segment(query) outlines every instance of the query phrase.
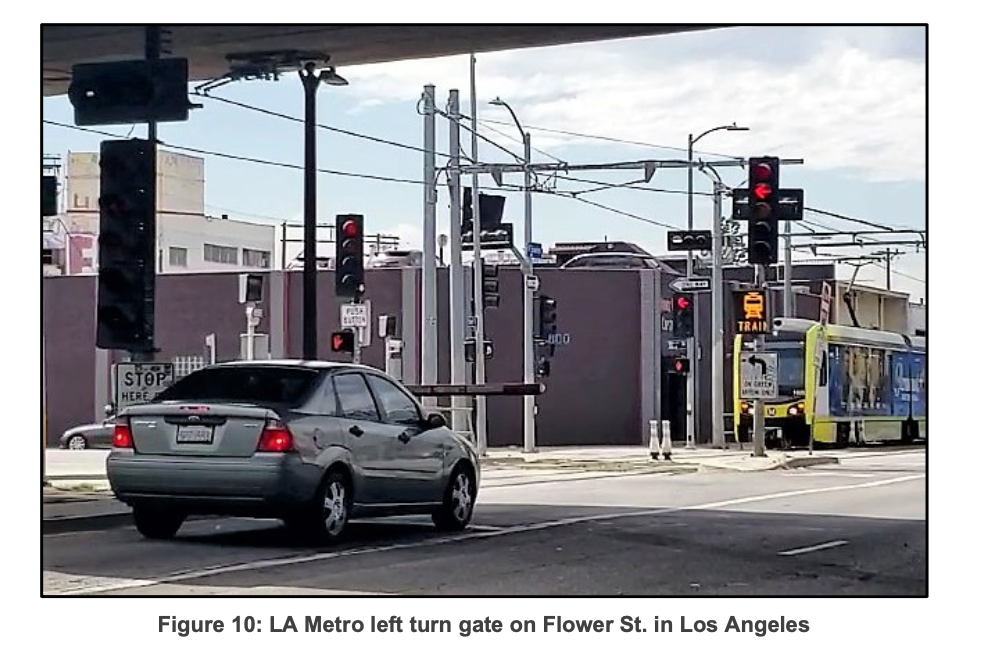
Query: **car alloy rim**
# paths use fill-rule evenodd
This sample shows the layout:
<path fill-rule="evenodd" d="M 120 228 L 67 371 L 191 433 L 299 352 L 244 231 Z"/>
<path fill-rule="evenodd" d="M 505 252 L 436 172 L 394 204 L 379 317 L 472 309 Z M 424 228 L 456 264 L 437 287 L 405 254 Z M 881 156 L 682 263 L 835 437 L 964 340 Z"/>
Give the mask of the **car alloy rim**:
<path fill-rule="evenodd" d="M 470 480 L 466 473 L 463 472 L 458 475 L 454 483 L 452 492 L 453 514 L 457 520 L 462 521 L 467 519 L 471 509 L 472 503 L 472 497 Z"/>
<path fill-rule="evenodd" d="M 346 520 L 346 497 L 344 485 L 337 481 L 330 483 L 325 495 L 323 507 L 325 516 L 325 527 L 328 533 L 334 536 L 341 532 Z"/>
<path fill-rule="evenodd" d="M 85 440 L 78 437 L 74 437 L 69 440 L 68 448 L 74 450 L 79 450 L 84 449 L 85 445 Z"/>

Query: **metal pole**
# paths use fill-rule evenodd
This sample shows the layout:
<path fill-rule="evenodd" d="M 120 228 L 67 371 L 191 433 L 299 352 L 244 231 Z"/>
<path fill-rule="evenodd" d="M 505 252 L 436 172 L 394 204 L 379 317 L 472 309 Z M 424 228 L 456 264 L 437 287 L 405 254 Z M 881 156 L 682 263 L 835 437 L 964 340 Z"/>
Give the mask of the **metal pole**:
<path fill-rule="evenodd" d="M 535 379 L 534 366 L 533 289 L 529 287 L 526 276 L 521 278 L 523 289 L 523 319 L 524 383 L 533 383 Z M 523 135 L 524 143 L 524 259 L 528 264 L 530 272 L 533 273 L 533 265 L 530 261 L 530 247 L 532 240 L 532 172 L 530 168 L 531 160 L 531 136 L 526 131 Z M 524 431 L 524 449 L 526 453 L 536 452 L 535 421 L 535 396 L 525 395 L 523 427 Z"/>
<path fill-rule="evenodd" d="M 317 359 L 318 349 L 317 324 L 317 260 L 316 247 L 317 243 L 316 169 L 316 94 L 321 79 L 315 71 L 315 64 L 310 62 L 299 72 L 303 85 L 305 96 L 304 131 L 304 216 L 303 249 L 304 260 L 303 269 L 303 358 L 310 360 Z"/>
<path fill-rule="evenodd" d="M 247 321 L 246 336 L 246 359 L 250 361 L 255 359 L 254 339 L 255 337 L 253 318 L 255 306 L 251 304 L 246 306 L 246 317 Z"/>
<path fill-rule="evenodd" d="M 721 183 L 714 182 L 712 237 L 711 327 L 712 333 L 711 341 L 712 355 L 711 365 L 712 447 L 725 448 L 724 397 L 723 304 L 723 254 L 722 201 L 723 187 Z"/>
<path fill-rule="evenodd" d="M 288 265 L 287 262 L 287 222 L 282 222 L 281 229 L 281 270 L 287 270 Z"/>
<path fill-rule="evenodd" d="M 158 211 L 157 176 L 158 171 L 157 152 L 157 123 L 153 121 L 147 123 L 147 137 L 150 154 L 151 172 L 147 194 L 151 204 L 151 212 L 148 218 L 150 225 L 146 230 L 152 238 L 146 257 L 154 264 L 147 272 L 144 284 L 145 306 L 149 307 L 145 313 L 148 318 L 150 337 L 155 337 L 155 318 L 157 259 L 157 215 Z M 145 60 L 159 60 L 161 55 L 161 25 L 145 27 Z M 131 353 L 130 358 L 134 363 L 149 362 L 153 360 L 155 347 L 151 345 L 148 352 L 140 351 Z"/>
<path fill-rule="evenodd" d="M 476 319 L 475 336 L 476 345 L 475 382 L 478 386 L 486 383 L 485 342 L 485 315 L 482 274 L 482 259 L 480 238 L 479 176 L 475 171 L 472 175 L 472 185 L 471 190 L 473 214 L 473 306 Z M 470 98 L 471 120 L 471 157 L 474 165 L 479 162 L 476 79 L 476 54 L 470 53 Z M 475 398 L 476 411 L 475 436 L 477 451 L 480 456 L 487 456 L 487 430 L 486 397 L 478 394 Z"/>
<path fill-rule="evenodd" d="M 892 283 L 891 278 L 892 272 L 891 268 L 892 264 L 892 254 L 889 248 L 886 252 L 886 287 L 887 291 L 891 291 L 891 287 Z"/>
<path fill-rule="evenodd" d="M 686 338 L 686 355 L 691 366 L 686 376 L 686 449 L 694 449 L 695 445 L 696 413 L 696 400 L 695 396 L 696 384 L 696 377 L 698 369 L 696 350 L 696 334 L 698 330 L 698 324 L 697 313 L 693 321 L 693 336 Z M 687 155 L 688 162 L 687 179 L 687 230 L 692 231 L 694 224 L 693 190 L 694 186 L 693 148 L 694 140 L 693 135 L 689 133 Z M 688 279 L 694 276 L 693 252 L 687 251 L 686 271 Z"/>
<path fill-rule="evenodd" d="M 783 294 L 783 316 L 790 318 L 795 316 L 793 291 L 792 284 L 793 271 L 792 260 L 792 239 L 791 235 L 792 229 L 791 221 L 785 221 L 785 244 L 784 267 Z"/>
<path fill-rule="evenodd" d="M 42 363 L 41 368 L 42 390 L 42 447 L 41 458 L 42 486 L 47 485 L 46 470 L 47 428 L 48 430 L 47 415 L 47 381 L 46 376 L 45 339 L 44 325 L 42 321 L 42 342 L 41 351 Z"/>
<path fill-rule="evenodd" d="M 449 174 L 450 208 L 449 255 L 449 323 L 451 384 L 466 384 L 465 341 L 465 280 L 462 262 L 461 225 L 461 184 L 458 170 L 460 147 L 460 120 L 459 91 L 454 89 L 449 92 L 449 149 L 451 156 Z M 468 420 L 465 411 L 469 401 L 463 397 L 452 397 L 452 430 L 459 432 L 467 430 Z"/>
<path fill-rule="evenodd" d="M 765 456 L 765 427 L 764 404 L 762 399 L 758 398 L 754 400 L 753 439 L 753 455 L 759 457 Z M 766 289 L 764 286 L 766 279 L 766 267 L 762 265 L 755 266 L 755 286 L 760 289 L 767 295 Z M 758 334 L 754 340 L 754 352 L 761 350 L 763 344 Z"/>
<path fill-rule="evenodd" d="M 425 85 L 423 97 L 424 135 L 424 177 L 423 259 L 421 293 L 421 384 L 437 384 L 437 278 L 436 255 L 436 209 L 437 199 L 435 159 L 436 138 L 435 89 L 434 85 Z"/>

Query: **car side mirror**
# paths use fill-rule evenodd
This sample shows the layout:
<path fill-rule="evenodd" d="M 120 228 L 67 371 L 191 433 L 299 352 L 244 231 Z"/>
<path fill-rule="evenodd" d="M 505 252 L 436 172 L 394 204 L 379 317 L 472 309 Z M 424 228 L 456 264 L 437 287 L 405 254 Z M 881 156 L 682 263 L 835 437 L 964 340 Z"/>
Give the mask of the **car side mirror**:
<path fill-rule="evenodd" d="M 107 417 L 111 417 L 114 413 L 114 406 L 111 404 L 107 404 L 104 408 L 104 413 Z"/>
<path fill-rule="evenodd" d="M 447 421 L 441 413 L 434 412 L 429 414 L 426 421 L 426 426 L 430 429 L 439 428 L 447 426 Z"/>

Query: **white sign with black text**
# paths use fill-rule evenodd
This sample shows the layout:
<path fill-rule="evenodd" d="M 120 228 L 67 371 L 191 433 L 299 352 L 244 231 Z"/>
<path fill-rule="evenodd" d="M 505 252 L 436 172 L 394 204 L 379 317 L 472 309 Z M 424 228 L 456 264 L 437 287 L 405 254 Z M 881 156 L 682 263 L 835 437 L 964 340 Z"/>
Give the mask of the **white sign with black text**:
<path fill-rule="evenodd" d="M 170 363 L 119 363 L 114 366 L 115 374 L 114 382 L 115 404 L 115 410 L 119 411 L 127 406 L 148 402 L 174 382 L 174 365 Z"/>
<path fill-rule="evenodd" d="M 777 368 L 777 353 L 761 353 L 743 352 L 741 356 L 740 385 L 740 397 L 744 399 L 771 399 L 778 397 Z"/>

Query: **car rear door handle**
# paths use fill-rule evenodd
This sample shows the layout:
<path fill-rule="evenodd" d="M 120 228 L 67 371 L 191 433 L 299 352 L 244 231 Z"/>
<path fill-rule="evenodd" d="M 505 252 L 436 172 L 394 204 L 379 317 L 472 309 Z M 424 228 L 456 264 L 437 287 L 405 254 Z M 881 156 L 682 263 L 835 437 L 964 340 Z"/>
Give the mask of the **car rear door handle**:
<path fill-rule="evenodd" d="M 349 430 L 349 432 L 353 435 L 357 437 L 362 436 L 364 432 L 359 426 L 353 425 Z"/>

